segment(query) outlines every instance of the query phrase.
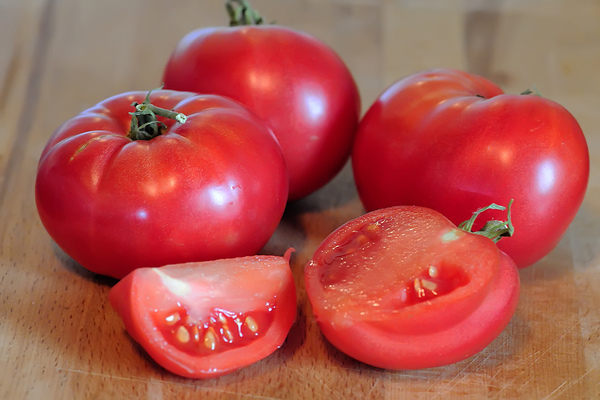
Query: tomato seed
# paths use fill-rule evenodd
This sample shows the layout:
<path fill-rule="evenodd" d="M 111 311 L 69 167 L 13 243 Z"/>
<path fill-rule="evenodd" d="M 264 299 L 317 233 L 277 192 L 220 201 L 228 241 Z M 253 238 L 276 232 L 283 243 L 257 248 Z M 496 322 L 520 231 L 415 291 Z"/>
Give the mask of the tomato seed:
<path fill-rule="evenodd" d="M 356 244 L 358 244 L 358 247 L 361 247 L 369 242 L 370 240 L 366 235 L 362 234 L 355 239 Z"/>
<path fill-rule="evenodd" d="M 417 279 L 414 280 L 414 288 L 416 292 L 418 297 L 422 297 L 425 295 L 425 291 L 422 286 L 421 284 L 421 280 L 417 278 Z"/>
<path fill-rule="evenodd" d="M 188 343 L 190 340 L 190 334 L 188 330 L 183 326 L 179 326 L 179 327 L 176 332 L 176 338 L 179 342 L 184 343 Z"/>
<path fill-rule="evenodd" d="M 191 329 L 192 333 L 192 337 L 194 342 L 198 342 L 200 338 L 200 331 L 197 325 L 192 325 Z"/>
<path fill-rule="evenodd" d="M 436 278 L 439 276 L 439 272 L 437 268 L 433 265 L 430 265 L 428 271 L 428 275 L 432 278 Z"/>
<path fill-rule="evenodd" d="M 430 291 L 435 295 L 437 295 L 436 291 L 438 287 L 438 286 L 435 282 L 424 279 L 421 279 L 421 283 L 422 287 Z"/>
<path fill-rule="evenodd" d="M 234 339 L 234 337 L 227 325 L 223 325 L 223 326 L 221 329 L 222 334 L 224 341 L 228 343 L 232 343 Z"/>
<path fill-rule="evenodd" d="M 211 350 L 215 350 L 216 349 L 217 341 L 217 337 L 212 327 L 210 327 L 207 331 L 204 337 L 204 345 L 207 349 Z"/>
<path fill-rule="evenodd" d="M 166 323 L 168 326 L 172 326 L 174 325 L 181 320 L 181 317 L 179 313 L 176 312 L 170 315 L 165 318 Z"/>
<path fill-rule="evenodd" d="M 378 223 L 374 223 L 369 225 L 365 228 L 365 234 L 371 239 L 373 239 L 379 235 L 381 231 L 381 227 Z"/>
<path fill-rule="evenodd" d="M 253 317 L 249 316 L 248 315 L 245 319 L 245 324 L 252 333 L 256 333 L 257 332 L 259 328 L 256 321 Z"/>

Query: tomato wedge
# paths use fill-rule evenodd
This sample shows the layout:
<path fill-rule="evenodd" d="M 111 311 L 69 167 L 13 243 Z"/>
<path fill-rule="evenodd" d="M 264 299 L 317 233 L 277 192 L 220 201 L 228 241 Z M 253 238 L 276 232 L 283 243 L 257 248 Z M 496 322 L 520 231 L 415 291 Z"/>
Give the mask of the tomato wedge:
<path fill-rule="evenodd" d="M 497 337 L 509 322 L 517 306 L 519 290 L 519 276 L 515 263 L 488 238 L 458 228 L 438 212 L 427 208 L 414 206 L 399 206 L 373 211 L 347 223 L 328 236 L 305 267 L 306 289 L 317 321 L 325 337 L 337 348 L 348 355 L 367 364 L 388 369 L 419 369 L 451 364 L 467 358 L 483 349 Z"/>
<path fill-rule="evenodd" d="M 289 264 L 291 248 L 283 257 L 262 255 L 212 261 L 171 265 L 158 268 L 143 268 L 133 271 L 114 286 L 109 293 L 110 303 L 123 320 L 126 330 L 160 366 L 178 375 L 191 378 L 210 378 L 226 374 L 265 358 L 282 345 L 296 317 L 296 292 Z"/>

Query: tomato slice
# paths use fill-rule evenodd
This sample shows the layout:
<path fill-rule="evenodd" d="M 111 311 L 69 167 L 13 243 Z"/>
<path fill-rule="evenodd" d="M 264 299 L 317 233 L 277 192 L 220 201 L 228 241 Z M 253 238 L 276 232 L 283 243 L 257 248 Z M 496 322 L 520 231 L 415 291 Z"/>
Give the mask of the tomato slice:
<path fill-rule="evenodd" d="M 388 369 L 418 369 L 450 364 L 466 358 L 482 350 L 505 328 L 515 311 L 519 292 L 519 278 L 517 270 L 511 259 L 499 250 L 492 240 L 460 229 L 439 213 L 427 208 L 412 206 L 401 206 L 373 211 L 345 224 L 326 238 L 305 268 L 305 285 L 316 319 L 325 337 L 341 351 L 365 363 Z"/>
<path fill-rule="evenodd" d="M 109 296 L 110 303 L 123 320 L 127 331 L 147 352 L 156 362 L 166 369 L 181 376 L 193 378 L 209 378 L 226 374 L 265 358 L 282 345 L 296 317 L 296 292 L 289 264 L 291 249 L 283 257 L 271 256 L 254 256 L 213 261 L 170 265 L 158 268 L 144 268 L 135 270 L 120 281 L 111 290 Z"/>

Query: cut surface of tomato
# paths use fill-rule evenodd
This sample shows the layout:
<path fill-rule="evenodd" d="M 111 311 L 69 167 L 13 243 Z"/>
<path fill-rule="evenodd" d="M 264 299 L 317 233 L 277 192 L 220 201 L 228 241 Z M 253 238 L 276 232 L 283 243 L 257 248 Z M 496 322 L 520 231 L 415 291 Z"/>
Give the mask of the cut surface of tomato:
<path fill-rule="evenodd" d="M 440 214 L 427 208 L 411 206 L 400 206 L 374 211 L 349 222 L 334 232 L 323 242 L 305 269 L 306 289 L 317 321 L 326 338 L 336 347 L 345 353 L 368 364 L 388 369 L 420 369 L 457 362 L 482 350 L 506 327 L 516 308 L 519 289 L 519 277 L 514 263 L 488 238 L 461 230 Z"/>
<path fill-rule="evenodd" d="M 193 378 L 208 378 L 223 375 L 265 358 L 282 345 L 296 317 L 296 292 L 289 264 L 289 250 L 284 257 L 270 256 L 254 256 L 205 262 L 171 265 L 158 268 L 144 268 L 135 270 L 114 286 L 109 295 L 110 303 L 123 320 L 127 331 L 148 353 L 161 366 L 178 375 Z"/>

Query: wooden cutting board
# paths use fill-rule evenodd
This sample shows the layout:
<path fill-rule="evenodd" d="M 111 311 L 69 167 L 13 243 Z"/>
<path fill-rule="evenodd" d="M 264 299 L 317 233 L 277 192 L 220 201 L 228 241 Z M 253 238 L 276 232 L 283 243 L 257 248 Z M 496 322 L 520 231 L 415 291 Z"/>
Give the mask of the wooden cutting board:
<path fill-rule="evenodd" d="M 121 321 L 108 304 L 107 294 L 114 281 L 87 272 L 62 252 L 52 241 L 38 220 L 33 191 L 37 161 L 45 143 L 57 125 L 108 96 L 130 90 L 148 90 L 159 86 L 162 69 L 173 46 L 187 31 L 200 27 L 227 24 L 222 1 L 107 0 L 100 2 L 69 0 L 0 0 L 0 316 L 0 399 L 190 399 L 194 398 L 261 399 L 600 399 L 600 171 L 600 2 L 585 0 L 480 1 L 430 0 L 256 0 L 252 3 L 270 20 L 313 34 L 335 48 L 355 75 L 362 97 L 363 110 L 392 82 L 415 71 L 435 67 L 455 67 L 484 75 L 500 84 L 507 92 L 518 93 L 534 84 L 546 96 L 566 106 L 580 122 L 589 143 L 592 170 L 587 195 L 579 213 L 561 242 L 547 258 L 521 272 L 522 294 L 516 315 L 503 333 L 482 353 L 455 365 L 419 371 L 386 371 L 364 365 L 341 354 L 321 336 L 310 309 L 302 281 L 302 269 L 318 245 L 334 228 L 364 212 L 354 188 L 351 170 L 348 165 L 334 181 L 316 193 L 289 206 L 280 227 L 264 251 L 280 255 L 290 245 L 298 250 L 291 262 L 299 291 L 298 319 L 283 347 L 267 359 L 222 378 L 202 381 L 179 378 L 158 367 L 124 331 Z"/>

